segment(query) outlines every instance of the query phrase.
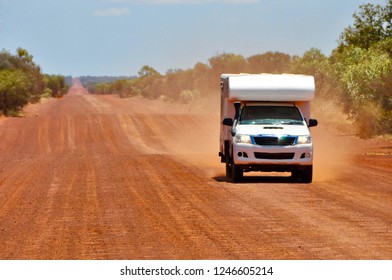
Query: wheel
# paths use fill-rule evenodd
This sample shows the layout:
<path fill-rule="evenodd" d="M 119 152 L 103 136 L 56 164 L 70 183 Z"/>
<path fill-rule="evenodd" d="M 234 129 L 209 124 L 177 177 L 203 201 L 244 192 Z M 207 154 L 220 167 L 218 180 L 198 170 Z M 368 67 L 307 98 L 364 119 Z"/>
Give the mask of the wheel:
<path fill-rule="evenodd" d="M 233 162 L 233 158 L 230 155 L 230 150 L 228 144 L 225 148 L 225 153 L 226 173 L 226 177 L 231 181 L 234 183 L 239 182 L 242 180 L 243 176 L 243 172 L 242 168 L 241 168 Z"/>
<path fill-rule="evenodd" d="M 226 177 L 231 179 L 232 175 L 231 159 L 230 154 L 229 144 L 227 141 L 225 144 L 225 155 L 224 153 L 225 158 L 226 172 Z"/>
<path fill-rule="evenodd" d="M 302 170 L 302 174 L 301 178 L 303 183 L 310 183 L 312 182 L 313 172 L 313 167 L 311 164 L 310 166 L 306 166 L 306 168 L 303 172 Z"/>
<path fill-rule="evenodd" d="M 231 179 L 232 175 L 231 159 L 230 158 L 227 154 L 226 157 L 225 163 L 226 167 L 226 177 Z"/>
<path fill-rule="evenodd" d="M 241 167 L 240 167 L 234 163 L 234 160 L 232 156 L 230 156 L 230 148 L 229 143 L 225 144 L 225 148 L 226 168 L 226 177 L 228 178 L 234 183 L 240 182 L 244 176 L 244 172 Z M 233 151 L 233 147 L 232 146 L 231 151 Z"/>
<path fill-rule="evenodd" d="M 243 172 L 242 168 L 241 168 L 233 162 L 231 164 L 231 168 L 232 172 L 231 181 L 234 183 L 240 182 L 242 180 L 243 176 Z"/>
<path fill-rule="evenodd" d="M 294 179 L 298 179 L 301 180 L 301 183 L 310 183 L 312 182 L 313 172 L 313 167 L 311 164 L 310 166 L 306 166 L 304 170 L 297 170 L 292 172 L 292 176 Z"/>

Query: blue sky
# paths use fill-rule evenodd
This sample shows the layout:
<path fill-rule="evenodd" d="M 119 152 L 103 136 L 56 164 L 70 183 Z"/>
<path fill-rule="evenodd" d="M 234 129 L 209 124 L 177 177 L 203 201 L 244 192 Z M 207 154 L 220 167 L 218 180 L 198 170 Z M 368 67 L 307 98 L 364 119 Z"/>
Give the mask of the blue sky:
<path fill-rule="evenodd" d="M 353 22 L 352 15 L 364 3 L 380 4 L 385 6 L 387 0 L 218 0 L 52 0 L 0 0 L 0 48 L 14 53 L 18 47 L 26 48 L 34 57 L 34 61 L 42 67 L 43 73 L 79 76 L 84 75 L 135 75 L 143 65 L 151 66 L 163 74 L 170 69 L 191 69 L 197 62 L 208 63 L 208 58 L 227 52 L 243 55 L 245 57 L 270 51 L 278 51 L 294 55 L 301 55 L 312 47 L 320 48 L 324 54 L 329 55 L 336 46 L 340 33 Z"/>

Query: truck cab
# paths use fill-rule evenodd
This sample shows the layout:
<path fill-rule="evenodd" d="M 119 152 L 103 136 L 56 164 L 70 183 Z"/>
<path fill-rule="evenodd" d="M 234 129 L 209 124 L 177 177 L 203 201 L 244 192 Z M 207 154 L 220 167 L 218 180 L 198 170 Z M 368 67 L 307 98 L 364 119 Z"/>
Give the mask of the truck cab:
<path fill-rule="evenodd" d="M 234 182 L 239 182 L 243 177 L 244 172 L 258 171 L 269 172 L 267 171 L 291 172 L 293 177 L 305 183 L 311 183 L 313 175 L 313 148 L 312 139 L 309 128 L 317 125 L 317 120 L 310 118 L 310 102 L 314 95 L 314 80 L 312 76 L 282 74 L 223 74 L 221 78 L 221 118 L 220 151 L 221 162 L 226 163 L 226 176 Z"/>

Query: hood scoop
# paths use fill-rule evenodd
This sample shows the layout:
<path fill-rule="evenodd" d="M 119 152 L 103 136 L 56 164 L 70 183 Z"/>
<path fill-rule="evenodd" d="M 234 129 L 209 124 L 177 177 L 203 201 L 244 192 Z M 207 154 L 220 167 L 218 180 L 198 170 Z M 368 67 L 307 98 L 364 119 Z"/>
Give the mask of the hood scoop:
<path fill-rule="evenodd" d="M 268 126 L 262 128 L 265 129 L 283 129 L 283 127 L 273 126 L 270 127 Z"/>

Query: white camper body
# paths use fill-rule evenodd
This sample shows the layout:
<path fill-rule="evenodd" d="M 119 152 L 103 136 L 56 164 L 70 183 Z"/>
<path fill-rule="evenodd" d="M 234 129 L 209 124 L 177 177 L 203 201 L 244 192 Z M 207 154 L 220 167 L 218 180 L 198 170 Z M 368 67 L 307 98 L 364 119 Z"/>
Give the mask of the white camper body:
<path fill-rule="evenodd" d="M 221 74 L 221 111 L 220 154 L 222 162 L 226 163 L 226 175 L 234 181 L 241 181 L 244 172 L 255 171 L 273 171 L 292 172 L 293 177 L 300 179 L 308 184 L 312 181 L 313 149 L 311 136 L 308 127 L 317 125 L 317 121 L 310 118 L 310 101 L 314 98 L 315 90 L 314 78 L 312 76 L 285 74 Z"/>

